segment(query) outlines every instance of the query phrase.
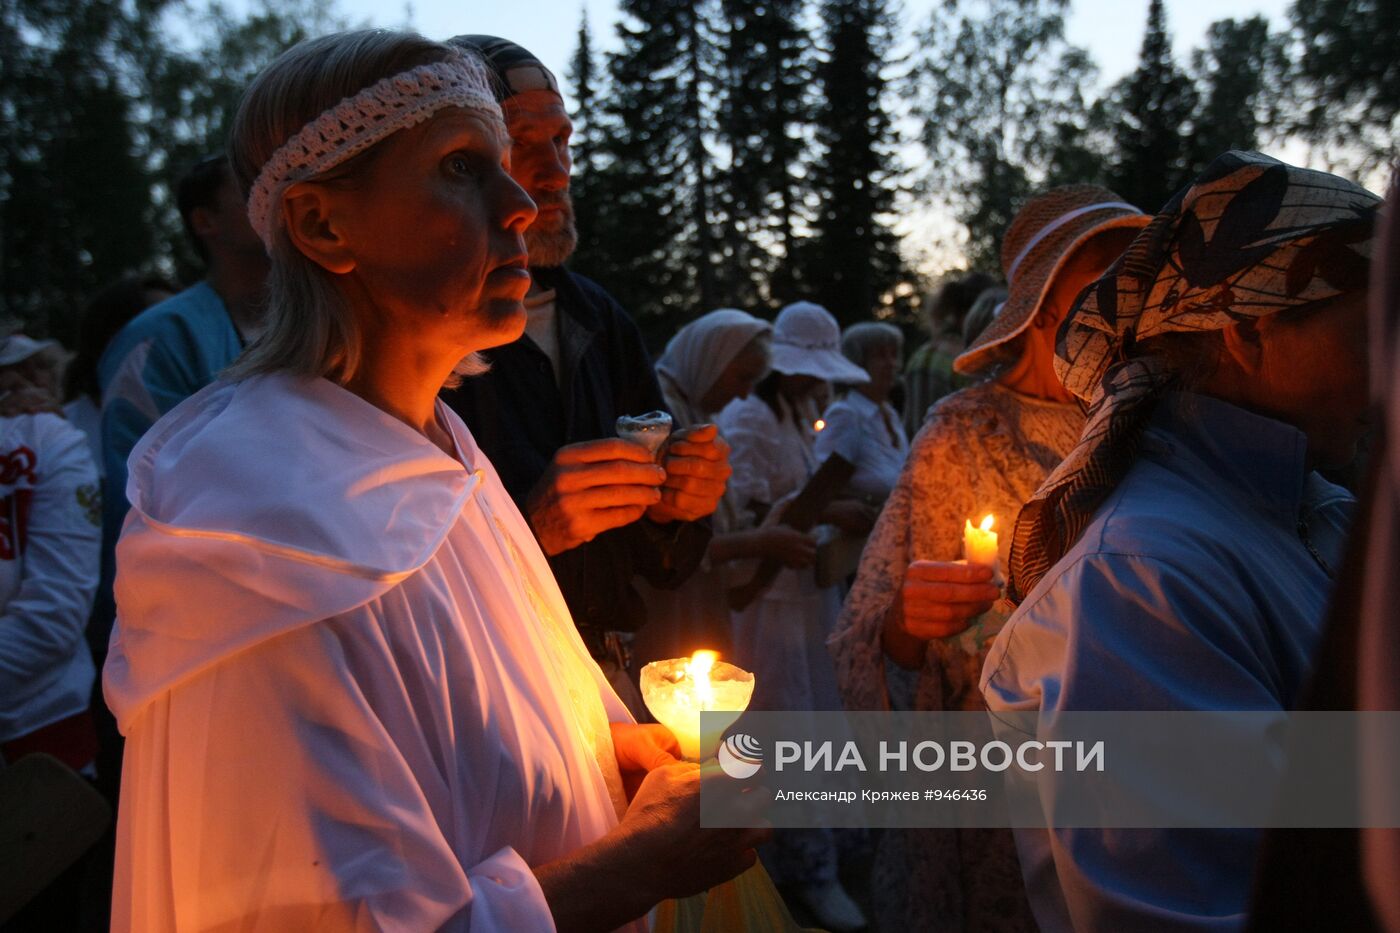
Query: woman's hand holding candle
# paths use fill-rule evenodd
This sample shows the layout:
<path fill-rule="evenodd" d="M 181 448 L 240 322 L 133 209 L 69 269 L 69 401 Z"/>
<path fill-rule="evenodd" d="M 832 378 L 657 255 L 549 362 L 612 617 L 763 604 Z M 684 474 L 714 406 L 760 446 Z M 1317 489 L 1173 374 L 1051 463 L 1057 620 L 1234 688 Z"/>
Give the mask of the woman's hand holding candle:
<path fill-rule="evenodd" d="M 919 560 L 908 565 L 900 594 L 886 618 L 883 634 L 884 649 L 893 661 L 912 670 L 922 666 L 925 652 L 924 646 L 929 639 L 950 637 L 964 631 L 977 616 L 989 610 L 1000 595 L 1000 589 L 994 582 L 994 569 L 986 564 Z"/>
<path fill-rule="evenodd" d="M 704 780 L 732 780 L 717 772 L 702 779 L 700 767 L 693 763 L 673 763 L 648 772 L 617 828 L 603 837 L 555 861 L 532 867 L 559 930 L 612 929 L 640 916 L 662 899 L 691 896 L 730 879 L 751 867 L 756 860 L 755 847 L 771 839 L 771 829 L 701 829 L 700 824 L 700 789 Z M 758 794 L 746 793 L 744 802 L 759 808 Z"/>
<path fill-rule="evenodd" d="M 611 722 L 611 732 L 615 754 L 629 801 L 634 798 L 640 785 L 649 773 L 657 768 L 680 761 L 683 757 L 680 745 L 676 738 L 666 726 L 654 723 L 644 724 Z"/>
<path fill-rule="evenodd" d="M 702 783 L 712 780 L 732 780 L 717 772 L 703 776 L 700 767 L 690 762 L 661 767 L 648 774 L 618 827 L 632 836 L 631 843 L 637 858 L 637 872 L 659 888 L 660 897 L 683 897 L 704 891 L 733 877 L 755 864 L 755 847 L 771 838 L 771 830 L 752 828 L 704 829 L 700 828 L 700 796 Z"/>

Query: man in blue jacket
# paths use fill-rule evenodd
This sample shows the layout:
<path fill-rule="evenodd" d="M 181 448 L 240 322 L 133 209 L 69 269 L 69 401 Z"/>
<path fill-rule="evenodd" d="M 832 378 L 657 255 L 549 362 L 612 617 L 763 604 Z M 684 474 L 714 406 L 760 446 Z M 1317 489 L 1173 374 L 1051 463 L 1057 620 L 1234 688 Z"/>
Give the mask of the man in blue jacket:
<path fill-rule="evenodd" d="M 205 278 L 194 286 L 143 311 L 118 332 L 99 359 L 98 374 L 102 403 L 102 437 L 104 466 L 102 579 L 88 636 L 100 663 L 105 654 L 114 612 L 111 598 L 116 541 L 129 506 L 126 496 L 127 460 L 133 448 L 154 422 L 186 398 L 208 385 L 236 358 L 261 325 L 264 286 L 269 266 L 265 249 L 249 224 L 245 205 L 224 153 L 201 160 L 177 182 L 175 195 L 185 229 L 207 267 Z"/>

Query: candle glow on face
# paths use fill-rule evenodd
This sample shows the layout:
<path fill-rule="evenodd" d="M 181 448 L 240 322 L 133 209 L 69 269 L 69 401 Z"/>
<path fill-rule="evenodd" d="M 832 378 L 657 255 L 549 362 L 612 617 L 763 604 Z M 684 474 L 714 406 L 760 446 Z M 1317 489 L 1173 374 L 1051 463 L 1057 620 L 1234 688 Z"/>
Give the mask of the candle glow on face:
<path fill-rule="evenodd" d="M 701 712 L 728 712 L 733 714 L 722 728 L 727 728 L 746 708 L 752 695 L 754 684 L 753 674 L 718 660 L 717 651 L 699 650 L 690 657 L 651 662 L 642 669 L 640 679 L 643 698 L 652 715 L 675 735 L 686 758 L 696 762 L 714 751 L 701 748 Z"/>

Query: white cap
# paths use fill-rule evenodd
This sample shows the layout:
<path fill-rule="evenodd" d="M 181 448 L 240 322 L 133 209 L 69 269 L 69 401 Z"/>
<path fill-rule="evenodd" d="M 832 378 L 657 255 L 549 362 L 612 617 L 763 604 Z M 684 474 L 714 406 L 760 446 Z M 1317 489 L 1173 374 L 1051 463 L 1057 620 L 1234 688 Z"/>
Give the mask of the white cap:
<path fill-rule="evenodd" d="M 36 340 L 22 334 L 14 334 L 0 341 L 0 366 L 10 366 L 25 361 L 36 354 L 51 348 L 59 348 L 60 344 L 52 339 Z"/>

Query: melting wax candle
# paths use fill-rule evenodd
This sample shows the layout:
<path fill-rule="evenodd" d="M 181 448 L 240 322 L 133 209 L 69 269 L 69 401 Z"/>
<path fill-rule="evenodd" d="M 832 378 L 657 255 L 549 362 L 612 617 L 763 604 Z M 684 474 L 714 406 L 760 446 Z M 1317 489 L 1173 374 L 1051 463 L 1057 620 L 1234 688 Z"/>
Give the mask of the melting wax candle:
<path fill-rule="evenodd" d="M 676 737 L 686 758 L 697 762 L 714 753 L 714 748 L 701 748 L 701 712 L 709 711 L 732 713 L 712 737 L 716 739 L 746 709 L 754 690 L 754 675 L 718 659 L 717 652 L 701 650 L 690 657 L 651 662 L 642 669 L 640 677 L 641 692 L 646 706 L 659 722 L 668 727 Z"/>
<path fill-rule="evenodd" d="M 969 563 L 983 564 L 992 568 L 996 572 L 998 564 L 998 534 L 991 530 L 994 522 L 993 515 L 987 514 L 978 526 L 973 526 L 970 519 L 965 521 L 964 538 L 964 556 Z"/>

